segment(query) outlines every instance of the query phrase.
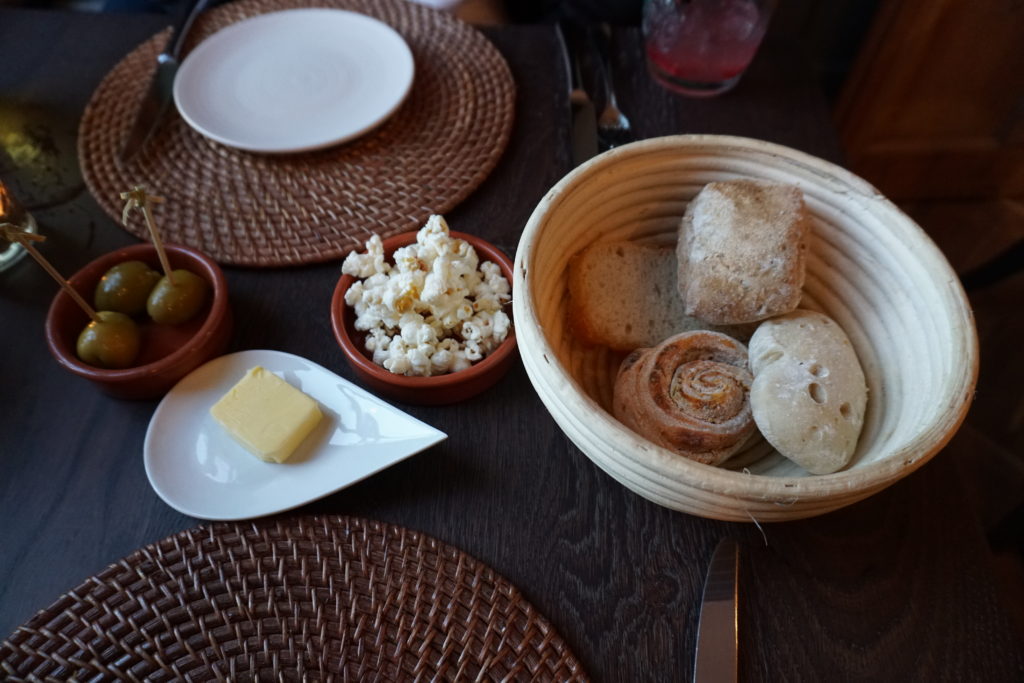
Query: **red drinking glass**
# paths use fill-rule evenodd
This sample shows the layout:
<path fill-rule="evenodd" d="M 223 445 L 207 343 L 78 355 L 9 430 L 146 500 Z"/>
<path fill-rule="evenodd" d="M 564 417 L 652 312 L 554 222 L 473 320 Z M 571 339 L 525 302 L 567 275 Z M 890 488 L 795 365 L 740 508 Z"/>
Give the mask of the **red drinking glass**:
<path fill-rule="evenodd" d="M 775 0 L 645 0 L 642 26 L 649 69 L 656 81 L 668 89 L 689 96 L 705 97 L 717 95 L 734 87 L 753 58 L 763 38 L 775 5 Z"/>

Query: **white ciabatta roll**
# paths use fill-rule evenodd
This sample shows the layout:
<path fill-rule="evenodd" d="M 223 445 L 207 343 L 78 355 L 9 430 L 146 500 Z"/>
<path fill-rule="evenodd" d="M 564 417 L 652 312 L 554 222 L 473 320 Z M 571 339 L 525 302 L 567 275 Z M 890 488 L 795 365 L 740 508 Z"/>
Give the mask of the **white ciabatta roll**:
<path fill-rule="evenodd" d="M 847 465 L 855 450 L 864 419 L 868 392 L 863 371 L 847 335 L 832 319 L 820 313 L 799 309 L 788 314 L 763 322 L 751 338 L 749 348 L 751 368 L 754 376 L 751 392 L 751 407 L 754 419 L 762 435 L 782 455 L 814 474 L 825 474 L 838 471 Z"/>
<path fill-rule="evenodd" d="M 720 465 L 744 444 L 755 428 L 749 401 L 752 377 L 748 369 L 747 349 L 739 342 L 723 334 L 709 331 L 689 331 L 670 337 L 655 347 L 635 351 L 623 361 L 614 386 L 614 415 L 631 429 L 653 442 L 687 458 L 709 465 Z"/>

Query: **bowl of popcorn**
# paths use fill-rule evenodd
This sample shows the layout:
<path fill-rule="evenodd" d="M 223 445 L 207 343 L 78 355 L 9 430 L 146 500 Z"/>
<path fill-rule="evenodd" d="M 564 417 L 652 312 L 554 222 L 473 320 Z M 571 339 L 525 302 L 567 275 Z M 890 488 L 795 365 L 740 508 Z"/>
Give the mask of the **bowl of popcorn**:
<path fill-rule="evenodd" d="M 347 256 L 331 302 L 332 329 L 348 363 L 361 382 L 376 393 L 403 402 L 417 404 L 447 404 L 465 400 L 489 388 L 503 376 L 515 358 L 516 340 L 510 314 L 512 263 L 502 251 L 478 237 L 450 230 L 443 217 L 434 215 L 422 229 L 381 240 L 376 234 L 367 241 L 365 251 L 354 251 Z"/>
<path fill-rule="evenodd" d="M 972 401 L 978 368 L 977 337 L 968 301 L 953 268 L 924 231 L 872 186 L 841 167 L 790 148 L 758 140 L 728 136 L 682 135 L 644 140 L 608 151 L 568 173 L 539 203 L 525 227 L 516 254 L 513 304 L 521 359 L 531 383 L 561 429 L 594 464 L 634 492 L 658 504 L 687 513 L 727 521 L 781 522 L 823 514 L 876 494 L 930 461 L 957 431 Z"/>

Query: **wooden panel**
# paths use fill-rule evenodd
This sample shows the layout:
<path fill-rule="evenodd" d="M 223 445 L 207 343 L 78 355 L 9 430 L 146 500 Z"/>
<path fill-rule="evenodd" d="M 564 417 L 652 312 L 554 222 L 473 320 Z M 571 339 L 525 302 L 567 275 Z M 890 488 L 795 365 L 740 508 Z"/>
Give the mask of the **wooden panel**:
<path fill-rule="evenodd" d="M 895 199 L 995 197 L 1024 196 L 1024 129 L 1020 100 L 1024 87 L 1024 4 L 1013 0 L 980 0 L 968 3 L 955 0 L 890 0 L 881 6 L 872 31 L 838 104 L 836 118 L 850 166 Z"/>

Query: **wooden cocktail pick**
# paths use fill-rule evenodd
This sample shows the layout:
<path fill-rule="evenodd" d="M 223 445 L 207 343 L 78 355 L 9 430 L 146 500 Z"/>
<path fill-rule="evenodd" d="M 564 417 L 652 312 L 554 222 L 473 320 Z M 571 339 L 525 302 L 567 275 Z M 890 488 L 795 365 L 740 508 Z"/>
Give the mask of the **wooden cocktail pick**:
<path fill-rule="evenodd" d="M 127 226 L 130 213 L 134 208 L 142 211 L 145 220 L 153 243 L 157 251 L 161 266 L 170 284 L 175 285 L 173 274 L 155 223 L 150 207 L 150 203 L 163 203 L 164 198 L 149 194 L 142 185 L 137 185 L 131 190 L 120 194 L 121 199 L 126 201 L 122 216 L 122 223 Z"/>
<path fill-rule="evenodd" d="M 39 251 L 34 247 L 33 242 L 41 242 L 46 240 L 44 236 L 28 232 L 13 223 L 0 223 L 0 229 L 5 239 L 11 242 L 16 242 L 23 246 L 34 259 L 59 283 L 64 290 L 85 312 L 91 320 L 99 323 L 100 319 L 96 312 L 81 296 L 57 271 Z"/>

